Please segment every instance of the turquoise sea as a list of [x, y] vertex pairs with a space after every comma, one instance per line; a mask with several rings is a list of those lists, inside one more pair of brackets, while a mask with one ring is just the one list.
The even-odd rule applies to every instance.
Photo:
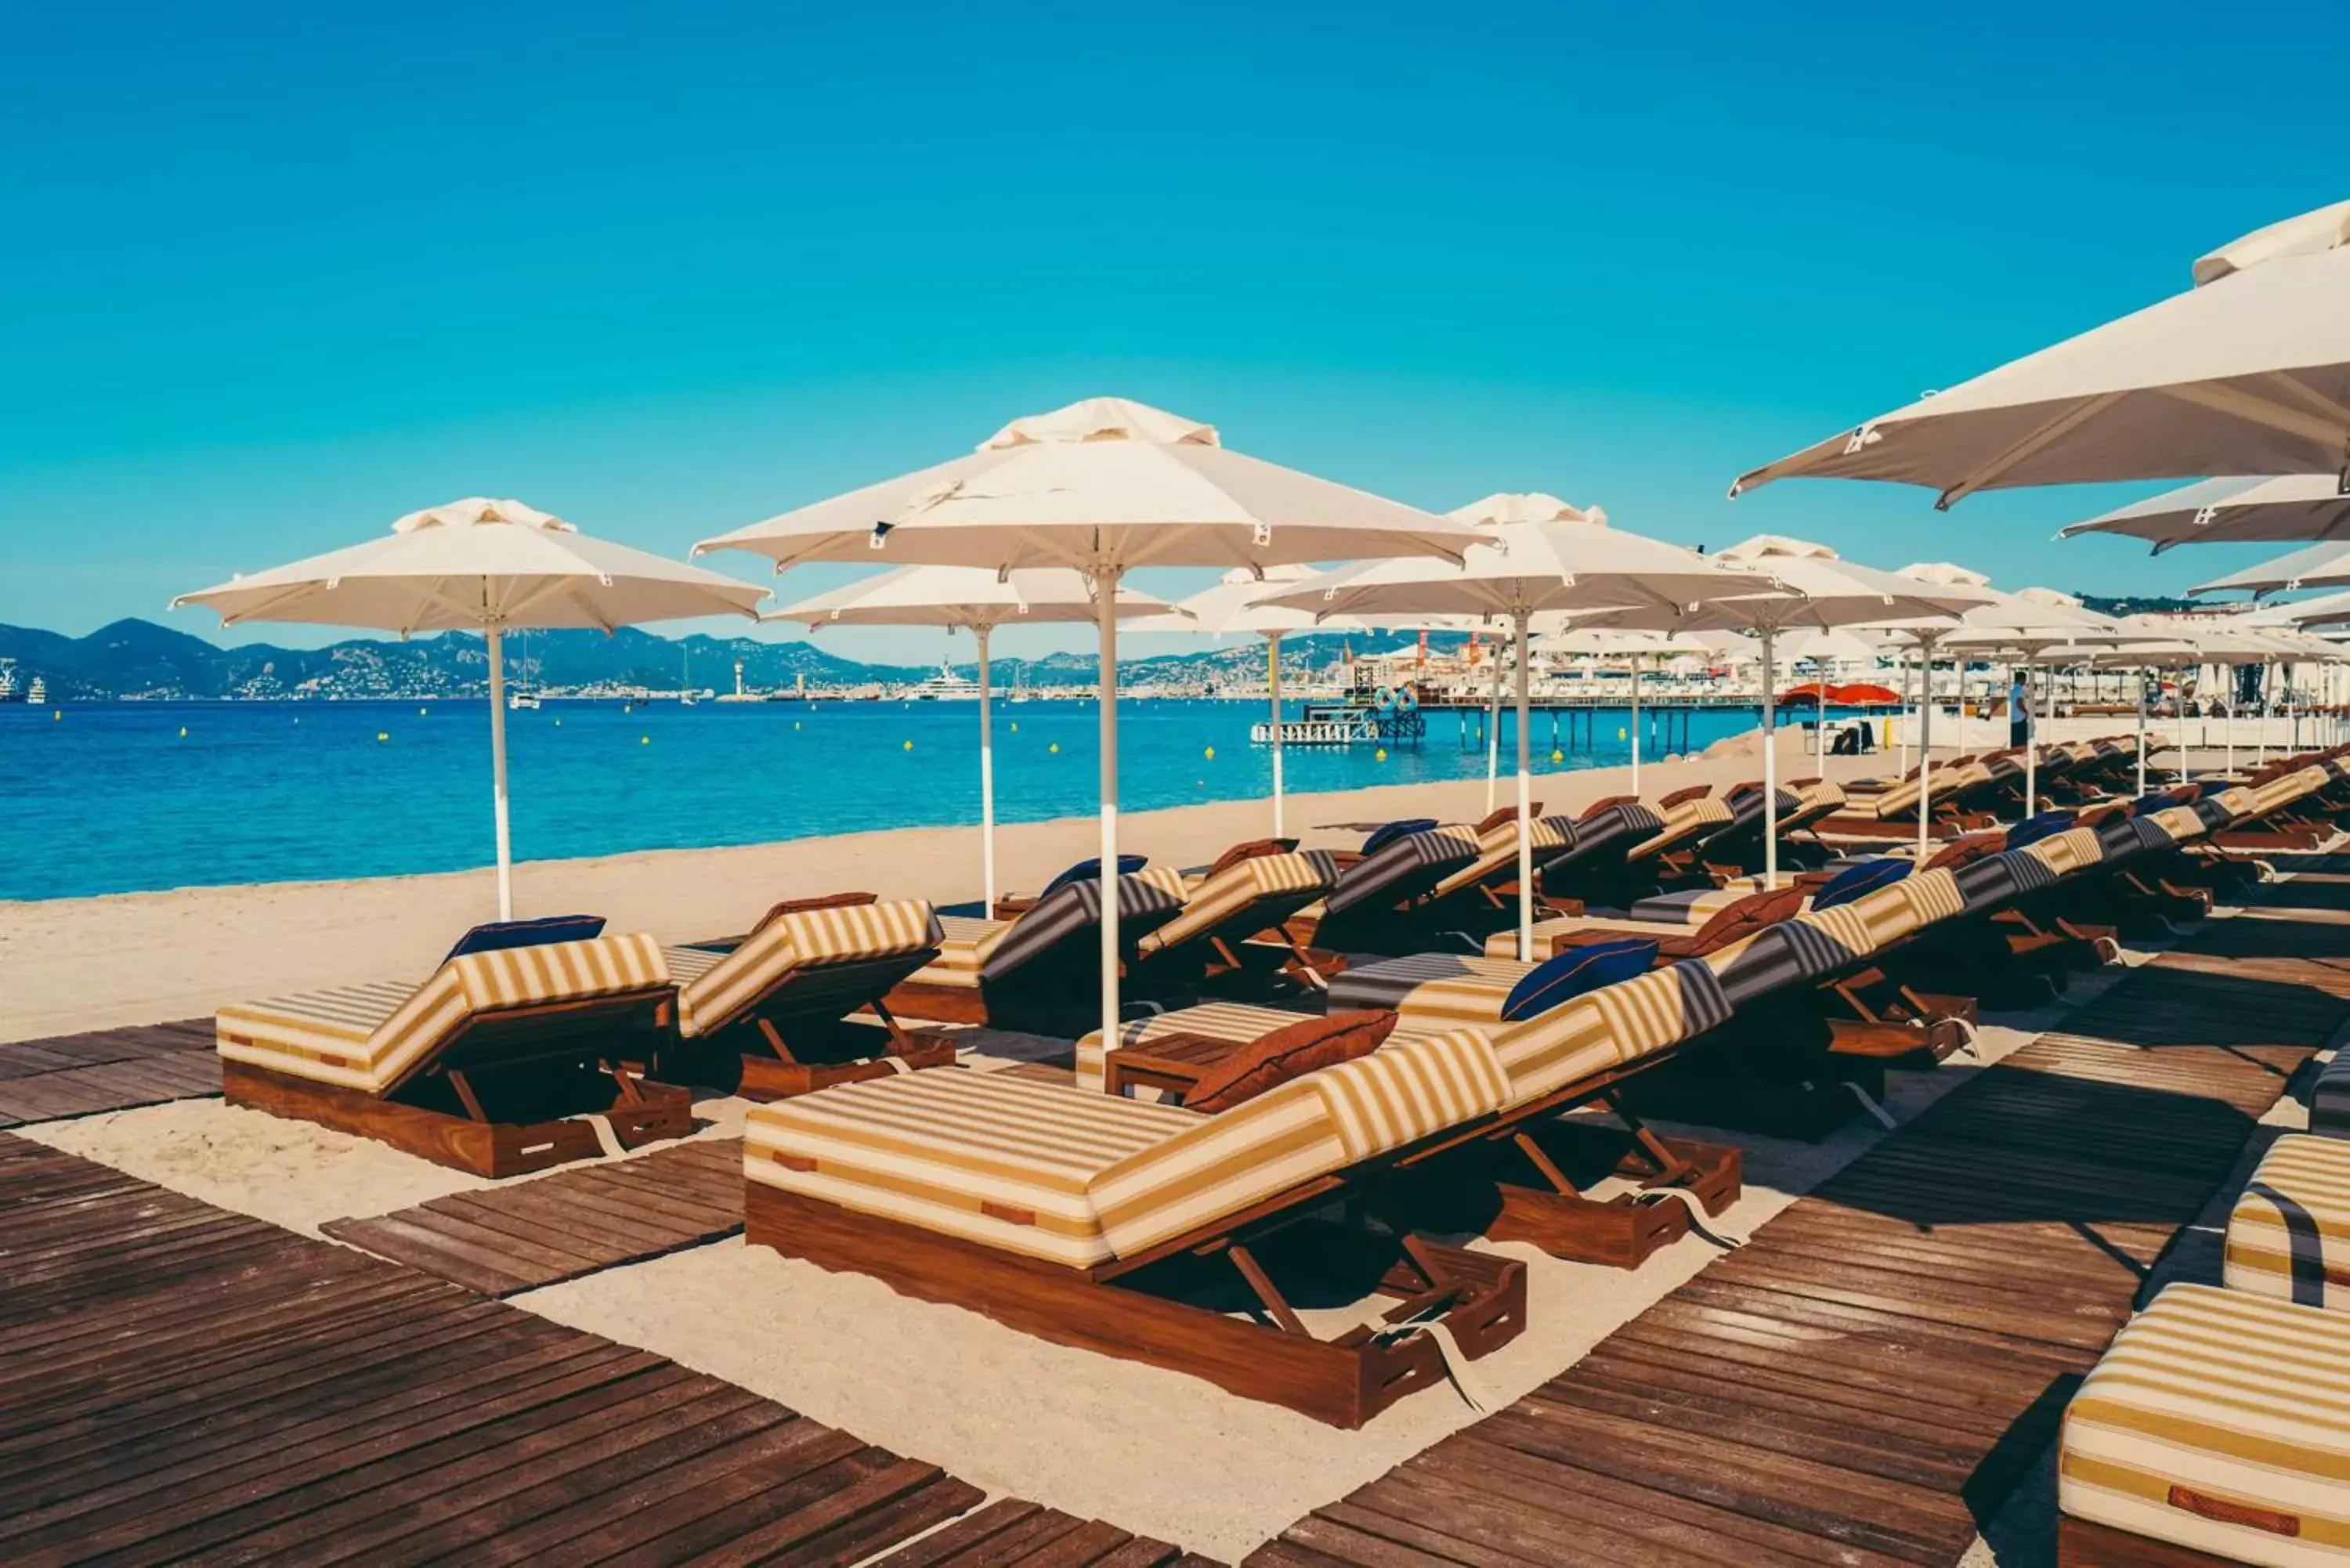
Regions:
[[[48, 898], [189, 886], [443, 871], [486, 866], [492, 856], [487, 709], [481, 701], [425, 702], [126, 703], [0, 711], [0, 898]], [[643, 703], [553, 701], [509, 716], [514, 846], [517, 859], [581, 857], [651, 848], [741, 844], [905, 826], [976, 823], [979, 812], [975, 702]], [[1247, 740], [1263, 705], [1247, 701], [1128, 700], [1119, 711], [1124, 810], [1269, 794], [1269, 754]], [[998, 817], [1012, 822], [1086, 814], [1096, 806], [1096, 717], [1092, 702], [1032, 701], [996, 707]], [[1435, 713], [1419, 748], [1289, 749], [1284, 775], [1295, 793], [1482, 775], [1485, 755], [1453, 714]], [[1575, 745], [1540, 712], [1531, 728], [1541, 772], [1618, 764], [1628, 759], [1625, 711], [1601, 711], [1588, 742], [1578, 714]], [[1698, 712], [1690, 733], [1696, 747], [1754, 725], [1752, 710]], [[1504, 759], [1514, 743], [1504, 714]]]

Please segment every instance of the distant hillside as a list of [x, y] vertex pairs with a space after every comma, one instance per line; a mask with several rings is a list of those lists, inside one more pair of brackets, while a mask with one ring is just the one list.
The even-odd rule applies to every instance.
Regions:
[[2210, 603], [2177, 597], [2152, 596], [2146, 597], [2109, 597], [2084, 594], [2079, 596], [2084, 607], [2099, 614], [2116, 616], [2144, 613], [2173, 613], [2213, 607]]
[[[448, 632], [409, 640], [352, 639], [309, 650], [257, 644], [225, 649], [185, 632], [131, 618], [78, 639], [41, 629], [0, 625], [0, 658], [16, 660], [20, 685], [38, 676], [57, 700], [443, 697], [482, 694], [488, 681], [484, 644], [477, 636]], [[680, 640], [625, 628], [610, 637], [587, 630], [534, 632], [508, 638], [508, 670], [535, 685], [567, 691], [594, 687], [676, 689], [688, 670], [697, 687], [730, 688], [735, 659], [743, 662], [745, 685], [763, 691], [789, 687], [801, 676], [819, 686], [907, 682], [930, 673], [927, 669], [859, 662], [835, 655], [809, 641], [772, 642], [695, 635]], [[1253, 679], [1263, 669], [1264, 643], [1252, 638], [1228, 639], [1195, 651], [1120, 661], [1123, 680], [1149, 684]], [[1328, 634], [1285, 638], [1284, 669], [1301, 673], [1338, 660], [1344, 645], [1361, 654], [1405, 645], [1409, 637]], [[1030, 684], [1087, 684], [1096, 677], [1094, 655], [1057, 653], [1030, 660], [998, 660], [1008, 680], [1014, 663], [1024, 667]], [[1431, 637], [1431, 648], [1451, 648], [1461, 638]]]

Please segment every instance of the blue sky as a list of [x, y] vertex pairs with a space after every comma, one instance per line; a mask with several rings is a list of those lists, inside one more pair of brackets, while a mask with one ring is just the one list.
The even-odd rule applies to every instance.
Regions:
[[[1717, 545], [1762, 529], [1817, 538], [1873, 564], [1958, 558], [2012, 586], [2170, 592], [2260, 556], [2048, 535], [2137, 490], [1991, 493], [1940, 516], [1919, 490], [1813, 482], [1723, 500], [1738, 471], [2184, 286], [2192, 256], [2259, 224], [2343, 196], [2337, 105], [2275, 67], [2350, 45], [2350, 11], [2265, 6], [2257, 28], [2181, 5], [1852, 8], [1293, 5], [898, 5], [109, 4], [35, 2], [0, 14], [0, 620], [83, 631], [215, 579], [363, 537], [402, 511], [473, 493], [517, 496], [617, 539], [678, 553], [697, 537], [967, 449], [1012, 415], [1108, 391], [1216, 421], [1233, 446], [1438, 509], [1501, 489], [1548, 489], [1654, 535]], [[934, 634], [826, 633], [847, 652], [921, 656]], [[814, 569], [784, 579], [793, 597], [838, 579]], [[2237, 83], [2280, 80], [2250, 113]], [[1078, 640], [1039, 629], [1007, 652]]]

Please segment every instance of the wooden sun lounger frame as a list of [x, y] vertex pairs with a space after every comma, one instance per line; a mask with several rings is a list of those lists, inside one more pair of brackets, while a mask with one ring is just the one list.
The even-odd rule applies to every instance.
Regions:
[[[1398, 1233], [1397, 1256], [1376, 1289], [1398, 1303], [1383, 1315], [1384, 1329], [1358, 1325], [1326, 1341], [1311, 1334], [1257, 1256], [1263, 1243], [1295, 1227], [1312, 1241], [1316, 1211], [1342, 1202], [1355, 1208], [1376, 1198], [1378, 1173], [1396, 1163], [1392, 1154], [1344, 1173], [1320, 1177], [1129, 1258], [1077, 1270], [751, 1181], [745, 1183], [745, 1241], [834, 1270], [865, 1273], [911, 1297], [967, 1308], [1036, 1337], [1203, 1378], [1243, 1397], [1279, 1404], [1331, 1425], [1357, 1428], [1396, 1401], [1448, 1377], [1442, 1348], [1415, 1324], [1440, 1323], [1466, 1356], [1477, 1358], [1519, 1335], [1527, 1321], [1524, 1263]], [[1261, 1317], [1248, 1320], [1142, 1289], [1136, 1277], [1158, 1263], [1229, 1266], [1259, 1304]]]
[[2215, 1555], [2199, 1550], [2129, 1532], [2117, 1528], [2059, 1513], [2056, 1559], [2059, 1568], [2240, 1568], [2241, 1559]]
[[[476, 1012], [414, 1077], [383, 1096], [322, 1083], [224, 1057], [221, 1063], [225, 1102], [372, 1138], [427, 1160], [496, 1180], [601, 1154], [603, 1150], [590, 1116], [602, 1116], [623, 1149], [688, 1135], [694, 1128], [688, 1090], [639, 1076], [630, 1064], [650, 1062], [672, 1033], [676, 991], [666, 982], [654, 990]], [[610, 1104], [551, 1119], [524, 1122], [493, 1120], [475, 1075], [525, 1074], [555, 1060], [594, 1064], [614, 1086]], [[588, 1018], [607, 1021], [595, 1044], [545, 1050], [509, 1063], [482, 1062], [494, 1045], [519, 1041], [576, 1042]], [[413, 1085], [444, 1081], [463, 1113], [447, 1112], [399, 1097]]]
[[[795, 1096], [837, 1085], [876, 1079], [900, 1072], [953, 1065], [957, 1054], [952, 1039], [941, 1033], [909, 1032], [897, 1018], [885, 999], [905, 979], [938, 956], [934, 948], [882, 959], [821, 967], [829, 978], [851, 971], [872, 972], [871, 996], [862, 1006], [878, 1020], [878, 1031], [841, 1017], [852, 1009], [816, 1009], [779, 1015], [762, 1002], [713, 1038], [756, 1044], [739, 1053], [740, 1075], [735, 1092], [760, 1103]], [[861, 1029], [879, 1035], [874, 1049], [855, 1061], [827, 1061], [809, 1058], [793, 1045], [792, 1033], [820, 1017], [837, 1028]]]

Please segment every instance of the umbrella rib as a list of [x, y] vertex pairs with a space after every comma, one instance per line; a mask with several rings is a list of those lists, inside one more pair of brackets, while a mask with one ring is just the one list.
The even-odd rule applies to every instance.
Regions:
[[2113, 390], [2075, 404], [2032, 431], [1942, 493], [1936, 502], [1936, 510], [1946, 510], [1976, 491], [1991, 483], [2050, 444], [2066, 435], [2121, 400], [2126, 394]]
[[[295, 585], [248, 609], [222, 617], [224, 625], [234, 625], [250, 618], [265, 617], [274, 611], [302, 601], [324, 592], [326, 585], [314, 581]], [[174, 600], [174, 607], [182, 601]]]
[[2158, 389], [2164, 396], [2290, 434], [2326, 441], [2342, 441], [2350, 423], [2350, 415], [2336, 410], [2336, 418], [2330, 420], [2314, 413], [2288, 408], [2241, 388], [2210, 383], [2187, 383]]

